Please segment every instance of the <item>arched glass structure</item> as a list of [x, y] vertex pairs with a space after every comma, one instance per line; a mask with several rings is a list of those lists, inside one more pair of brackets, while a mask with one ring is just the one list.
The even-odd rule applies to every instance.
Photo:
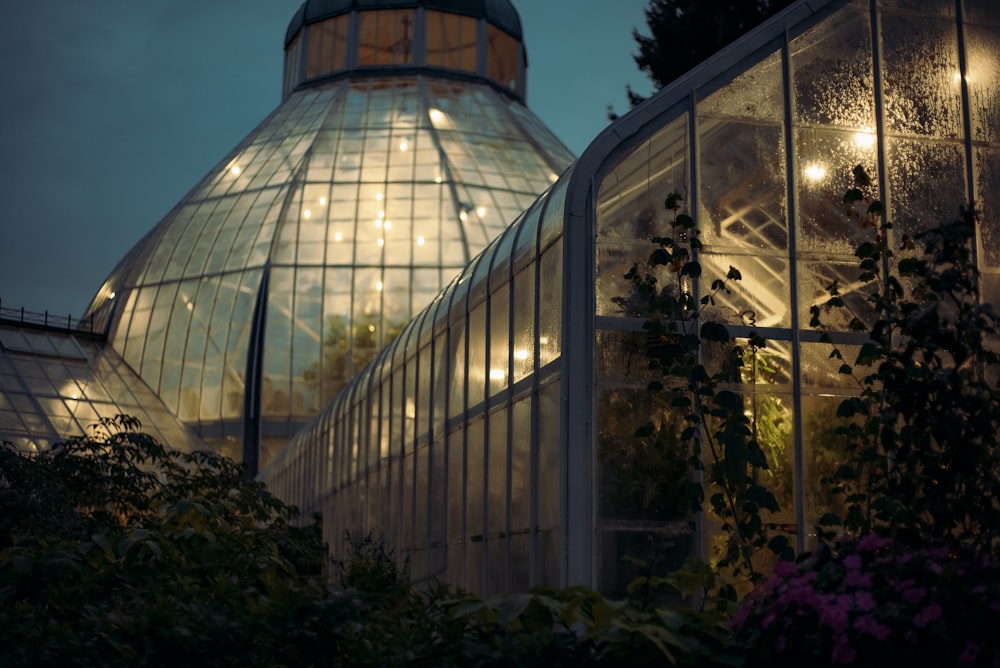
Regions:
[[[854, 249], [862, 231], [847, 223], [839, 201], [859, 163], [873, 175], [898, 237], [955, 215], [959, 204], [975, 201], [984, 221], [977, 246], [985, 296], [996, 302], [1000, 275], [997, 216], [1000, 206], [1000, 11], [991, 0], [827, 0], [795, 3], [610, 126], [560, 180], [479, 256], [303, 431], [260, 477], [278, 494], [308, 512], [322, 511], [326, 537], [336, 551], [344, 529], [383, 536], [417, 578], [436, 577], [486, 594], [544, 584], [584, 584], [618, 595], [633, 575], [620, 557], [652, 557], [650, 540], [668, 536], [670, 549], [654, 548], [676, 566], [689, 554], [712, 557], [717, 531], [708, 517], [691, 518], [680, 504], [669, 504], [669, 479], [650, 497], [628, 489], [648, 472], [639, 452], [628, 447], [636, 425], [671, 416], [648, 398], [644, 320], [623, 312], [615, 298], [628, 294], [627, 271], [650, 256], [653, 238], [669, 228], [666, 194], [679, 191], [703, 234], [701, 293], [732, 264], [744, 279], [713, 314], [738, 339], [754, 330], [767, 338], [773, 374], [734, 380], [732, 389], [769, 405], [771, 471], [780, 472], [781, 516], [773, 517], [802, 549], [827, 502], [816, 484], [831, 456], [817, 445], [847, 387], [818, 332], [809, 327], [809, 310], [835, 278], [853, 315], [867, 319], [865, 296], [857, 291]], [[845, 320], [829, 323], [831, 337], [846, 350], [862, 341]]]
[[524, 62], [518, 17], [508, 0], [474, 3], [308, 0], [293, 19], [287, 35], [285, 100], [125, 256], [101, 287], [84, 317], [107, 327], [111, 344], [175, 415], [213, 445], [256, 470], [351, 379], [491, 240], [569, 165], [573, 156], [522, 103]]

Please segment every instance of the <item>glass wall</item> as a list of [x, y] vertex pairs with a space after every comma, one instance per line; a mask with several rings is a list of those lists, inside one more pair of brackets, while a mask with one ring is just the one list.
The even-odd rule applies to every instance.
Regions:
[[[853, 251], [875, 232], [847, 215], [841, 201], [857, 164], [866, 167], [894, 222], [890, 244], [957, 213], [959, 205], [975, 199], [983, 213], [977, 252], [987, 298], [1000, 287], [995, 212], [1000, 137], [995, 129], [1000, 91], [1000, 10], [979, 1], [832, 0], [793, 5], [602, 132], [551, 191], [529, 208], [328, 408], [263, 477], [278, 493], [328, 517], [333, 550], [343, 529], [374, 531], [412, 561], [417, 578], [435, 575], [486, 594], [538, 584], [584, 584], [621, 596], [638, 559], [664, 572], [692, 555], [716, 559], [724, 537], [711, 513], [693, 514], [683, 485], [693, 479], [679, 434], [684, 415], [649, 391], [649, 356], [661, 342], [647, 338], [641, 301], [630, 298], [632, 266], [645, 267], [657, 237], [668, 235], [673, 214], [663, 204], [675, 192], [700, 229], [700, 277], [661, 270], [656, 283], [704, 296], [735, 266], [743, 279], [716, 294], [691, 327], [711, 318], [744, 346], [752, 332], [768, 340], [759, 356], [731, 369], [724, 388], [739, 393], [766, 457], [781, 512], [767, 517], [801, 549], [811, 546], [814, 523], [832, 504], [817, 482], [837, 468], [843, 455], [834, 433], [837, 405], [856, 388], [809, 322], [809, 309], [826, 301], [830, 284], [839, 284], [845, 313], [826, 320], [828, 335], [847, 357], [865, 340], [849, 326], [851, 318], [873, 321]], [[370, 430], [369, 477], [352, 478], [348, 454], [355, 441], [336, 436], [359, 420]], [[332, 484], [301, 478], [300, 461], [332, 451]], [[727, 351], [703, 347], [701, 360], [709, 369], [726, 370]], [[656, 439], [636, 439], [635, 429], [648, 422]], [[362, 503], [360, 520], [343, 509]], [[325, 441], [324, 419], [337, 426]]]
[[[410, 565], [415, 578], [438, 577], [475, 591], [519, 590], [558, 579], [560, 444], [553, 421], [557, 416], [560, 373], [561, 308], [559, 291], [563, 267], [560, 230], [567, 179], [563, 178], [515, 221], [444, 290], [308, 427], [299, 433], [264, 474], [271, 489], [282, 497], [298, 499], [306, 511], [322, 510], [335, 553], [345, 529], [355, 535], [371, 532], [389, 543]], [[317, 454], [330, 456], [330, 467], [312, 464]]]

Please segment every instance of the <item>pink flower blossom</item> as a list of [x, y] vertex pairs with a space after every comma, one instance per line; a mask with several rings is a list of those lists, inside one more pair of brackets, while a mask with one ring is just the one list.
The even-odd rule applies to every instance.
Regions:
[[942, 614], [942, 610], [940, 606], [936, 604], [930, 604], [914, 617], [913, 623], [916, 628], [923, 628], [941, 618]]
[[853, 627], [861, 634], [866, 634], [874, 637], [879, 641], [883, 641], [890, 636], [890, 629], [876, 620], [874, 616], [870, 615], [864, 615], [856, 620]]

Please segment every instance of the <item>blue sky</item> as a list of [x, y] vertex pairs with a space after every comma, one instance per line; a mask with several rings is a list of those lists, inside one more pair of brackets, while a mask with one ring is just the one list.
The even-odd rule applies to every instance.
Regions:
[[[0, 224], [0, 304], [7, 307], [78, 316], [117, 261], [226, 154], [279, 103], [284, 32], [301, 0], [86, 0], [4, 0], [0, 5]], [[529, 60], [528, 105], [578, 156], [607, 124], [607, 106], [626, 111], [625, 84], [647, 94], [651, 86], [633, 62], [632, 28], [644, 28], [645, 0], [512, 0], [521, 14]]]

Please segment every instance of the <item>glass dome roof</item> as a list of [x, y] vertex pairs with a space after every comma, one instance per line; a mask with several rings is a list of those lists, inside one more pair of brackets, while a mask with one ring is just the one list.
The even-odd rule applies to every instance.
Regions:
[[572, 162], [571, 152], [514, 96], [482, 79], [446, 77], [412, 68], [405, 71], [362, 72], [298, 88], [203, 179], [179, 204], [127, 254], [96, 293], [85, 315], [106, 326], [113, 346], [178, 417], [226, 454], [244, 459], [251, 471], [265, 463], [424, 306]]

